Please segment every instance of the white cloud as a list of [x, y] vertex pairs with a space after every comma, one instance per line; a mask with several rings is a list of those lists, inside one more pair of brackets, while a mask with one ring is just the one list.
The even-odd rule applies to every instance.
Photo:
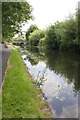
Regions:
[[76, 8], [77, 8], [77, 5], [79, 0], [27, 0], [33, 7], [34, 8], [33, 13], [33, 14], [35, 18], [35, 20], [33, 21], [29, 21], [29, 24], [24, 27], [23, 26], [23, 30], [26, 30], [31, 24], [35, 24], [41, 29], [42, 29], [51, 24], [51, 23], [55, 23], [57, 21], [63, 21], [69, 14], [70, 13], [74, 13]]

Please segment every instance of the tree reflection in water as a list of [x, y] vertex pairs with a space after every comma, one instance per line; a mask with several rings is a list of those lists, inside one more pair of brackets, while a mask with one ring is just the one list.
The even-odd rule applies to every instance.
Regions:
[[[44, 93], [46, 99], [49, 104], [51, 104], [52, 108], [52, 112], [58, 117], [77, 117], [78, 107], [78, 93], [80, 89], [80, 83], [79, 79], [80, 79], [79, 75], [80, 69], [79, 70], [80, 62], [80, 58], [78, 54], [74, 53], [70, 53], [66, 51], [48, 50], [44, 51], [37, 48], [30, 48], [32, 49], [28, 49], [28, 51], [26, 54], [27, 57], [24, 57], [25, 62], [28, 68], [30, 73], [34, 78], [36, 81], [38, 88], [42, 87], [42, 89]], [[75, 108], [74, 110], [71, 108]], [[68, 113], [67, 111], [68, 109]], [[71, 109], [71, 113], [70, 111]], [[75, 110], [77, 111], [74, 111]]]

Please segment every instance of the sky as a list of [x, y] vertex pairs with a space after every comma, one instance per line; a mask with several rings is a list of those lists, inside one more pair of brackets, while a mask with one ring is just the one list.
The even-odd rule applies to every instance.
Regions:
[[30, 20], [29, 20], [27, 24], [25, 24], [25, 25], [22, 29], [22, 31], [26, 31], [29, 27], [31, 24], [35, 24], [37, 25], [39, 29], [44, 29], [49, 26], [49, 25], [54, 23], [58, 21], [61, 22], [59, 21], [63, 21], [70, 15], [68, 14], [72, 14], [76, 12], [75, 11], [77, 7], [79, 0], [27, 0], [29, 4], [30, 3], [32, 5], [33, 9], [34, 9], [32, 13], [35, 18], [34, 21]]

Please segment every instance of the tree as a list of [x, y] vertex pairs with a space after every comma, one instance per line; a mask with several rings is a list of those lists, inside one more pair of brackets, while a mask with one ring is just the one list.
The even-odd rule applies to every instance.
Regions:
[[79, 0], [78, 6], [77, 13], [76, 11], [76, 16], [77, 28], [77, 34], [78, 38], [79, 50], [80, 48], [80, 2]]
[[29, 40], [30, 33], [35, 32], [33, 31], [38, 30], [38, 27], [35, 25], [31, 25], [29, 29], [27, 30], [26, 35], [26, 40]]
[[58, 42], [56, 38], [55, 27], [56, 26], [52, 25], [48, 27], [46, 31], [46, 39], [45, 37], [46, 43], [46, 47], [49, 48], [58, 48], [59, 46], [58, 47]]
[[43, 30], [36, 30], [30, 34], [29, 38], [29, 42], [31, 46], [37, 46], [38, 45], [40, 40], [45, 37], [45, 31]]
[[63, 28], [59, 31], [62, 31], [61, 38], [61, 47], [64, 47], [68, 49], [70, 48], [73, 49], [71, 48], [76, 48], [77, 46], [77, 27], [76, 20], [73, 18], [69, 18], [69, 19], [63, 22]]
[[68, 48], [73, 49], [75, 50], [78, 46], [78, 36], [77, 27], [77, 23], [76, 18], [74, 18], [71, 14], [68, 19], [64, 21], [59, 23], [59, 22], [55, 24], [55, 31], [57, 39], [57, 41], [60, 41], [60, 48], [64, 48], [69, 50], [70, 49]]
[[3, 2], [2, 5], [2, 31], [3, 41], [7, 39], [8, 40], [10, 40], [14, 35], [15, 34], [19, 32], [20, 32], [20, 28], [21, 28], [23, 23], [28, 21], [28, 20], [32, 18], [32, 13], [31, 15], [32, 9], [32, 8], [29, 4], [28, 2]]

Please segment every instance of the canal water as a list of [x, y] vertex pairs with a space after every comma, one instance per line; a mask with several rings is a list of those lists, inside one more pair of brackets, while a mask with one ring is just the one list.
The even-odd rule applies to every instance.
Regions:
[[37, 83], [37, 87], [42, 89], [44, 97], [44, 98], [51, 106], [51, 110], [55, 118], [78, 118], [78, 110], [79, 112], [78, 103], [78, 95], [80, 91], [80, 86], [79, 77], [78, 73], [79, 73], [78, 67], [80, 64], [79, 62], [80, 60], [78, 55], [74, 53], [73, 54], [66, 52], [68, 51], [63, 51], [63, 52], [51, 50], [52, 51], [42, 51], [37, 48], [32, 48], [30, 49], [24, 49], [20, 52], [22, 52], [22, 57], [28, 69], [30, 74], [31, 74], [33, 78], [36, 82]]

